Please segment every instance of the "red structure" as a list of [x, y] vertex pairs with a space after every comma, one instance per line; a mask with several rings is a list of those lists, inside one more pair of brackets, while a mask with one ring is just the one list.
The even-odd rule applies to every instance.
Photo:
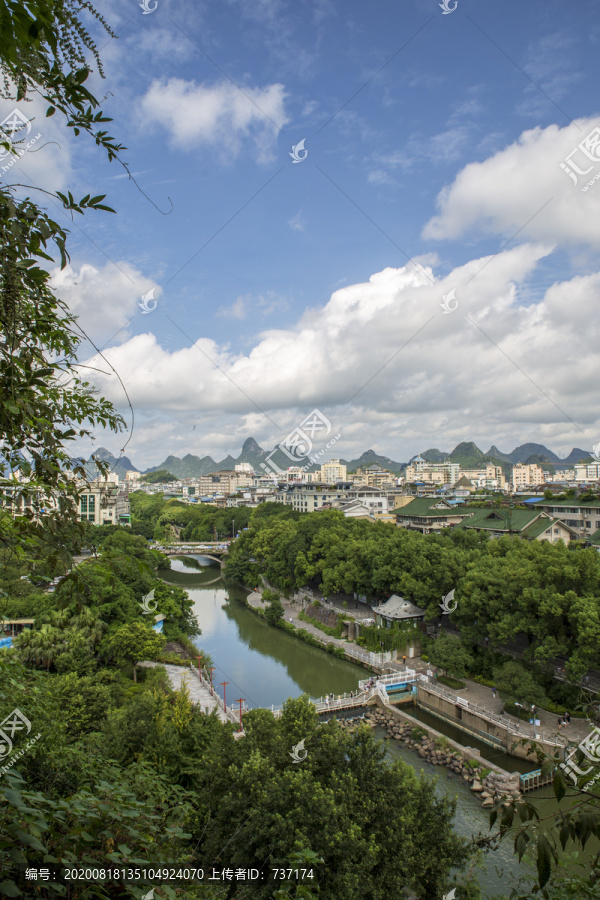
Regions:
[[227, 681], [223, 681], [225, 682], [219, 683], [223, 686], [224, 690], [224, 698], [223, 698], [225, 713], [227, 709], [226, 702], [226, 692], [225, 694], [226, 685], [230, 683]]

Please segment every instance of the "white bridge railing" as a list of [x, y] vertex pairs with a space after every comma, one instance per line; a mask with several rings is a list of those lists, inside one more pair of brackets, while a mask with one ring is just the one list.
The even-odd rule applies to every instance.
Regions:
[[[398, 685], [411, 683], [415, 683], [419, 677], [416, 670], [406, 667], [400, 669], [396, 672], [386, 675], [379, 676], [375, 679], [376, 683], [380, 684], [384, 687], [392, 685]], [[368, 683], [373, 681], [373, 679], [366, 679], [359, 682], [359, 686], [362, 690]]]

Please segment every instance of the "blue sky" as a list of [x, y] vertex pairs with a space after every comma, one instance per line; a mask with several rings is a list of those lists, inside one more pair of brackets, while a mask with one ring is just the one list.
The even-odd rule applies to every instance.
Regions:
[[[430, 1], [244, 0], [149, 0], [149, 15], [131, 0], [97, 4], [119, 39], [98, 38], [107, 78], [92, 80], [130, 169], [151, 204], [115, 162], [108, 164], [94, 147], [65, 133], [35, 102], [25, 109], [48, 144], [20, 160], [19, 175], [45, 187], [106, 194], [119, 215], [90, 214], [72, 226], [71, 269], [55, 275], [56, 287], [125, 384], [135, 411], [135, 429], [125, 437], [98, 434], [96, 444], [126, 452], [140, 468], [159, 463], [168, 453], [235, 454], [250, 434], [269, 449], [317, 407], [342, 435], [334, 453], [349, 458], [370, 447], [401, 461], [430, 446], [448, 450], [465, 438], [506, 450], [531, 439], [566, 454], [572, 446], [590, 447], [600, 439], [596, 400], [598, 264], [600, 185], [583, 192], [559, 165], [600, 123], [596, 78], [600, 30], [593, 3], [460, 0], [449, 15]], [[80, 358], [110, 374], [92, 373], [94, 382], [132, 419], [119, 381], [87, 342]], [[600, 157], [592, 138], [589, 154], [571, 157], [580, 167], [600, 172]], [[152, 288], [158, 304], [144, 315], [137, 303]], [[294, 164], [289, 151], [303, 139], [307, 157]], [[439, 305], [452, 289], [458, 305], [451, 314]]]

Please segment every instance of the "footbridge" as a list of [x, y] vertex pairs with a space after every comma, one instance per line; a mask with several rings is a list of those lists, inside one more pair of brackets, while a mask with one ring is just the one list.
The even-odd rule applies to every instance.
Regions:
[[223, 558], [228, 552], [228, 546], [222, 543], [214, 544], [210, 543], [194, 544], [186, 543], [179, 546], [170, 545], [165, 547], [159, 548], [161, 553], [166, 556], [202, 556], [222, 564]]

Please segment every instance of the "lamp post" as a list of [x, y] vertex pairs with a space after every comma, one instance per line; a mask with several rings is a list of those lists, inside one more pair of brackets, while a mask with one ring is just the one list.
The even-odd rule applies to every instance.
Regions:
[[213, 694], [213, 689], [212, 674], [215, 669], [215, 667], [211, 667], [209, 670], [210, 678], [210, 683], [211, 697]]
[[223, 681], [225, 682], [219, 683], [223, 686], [224, 690], [224, 697], [223, 699], [225, 713], [227, 711], [226, 700], [226, 685], [230, 683], [227, 681]]
[[245, 698], [238, 698], [238, 701], [240, 705], [240, 732], [243, 731], [242, 722], [242, 703], [245, 702]]
[[201, 669], [203, 658], [202, 654], [201, 656], [200, 654], [198, 657], [198, 673], [200, 680], [201, 678]]

